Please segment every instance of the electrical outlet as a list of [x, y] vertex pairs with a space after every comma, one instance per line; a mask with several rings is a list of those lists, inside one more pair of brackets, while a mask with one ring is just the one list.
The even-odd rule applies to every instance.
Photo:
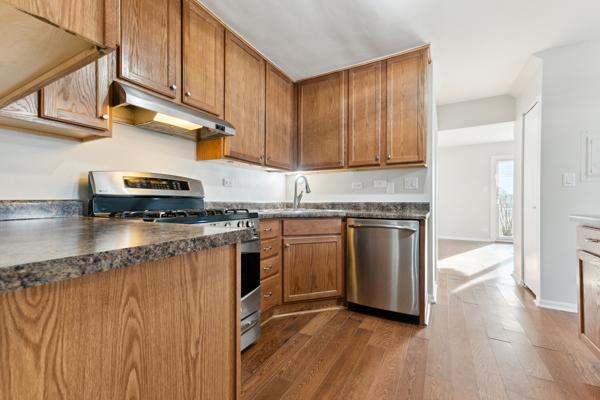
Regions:
[[419, 187], [419, 181], [418, 177], [410, 176], [404, 178], [404, 189], [407, 190], [417, 190]]
[[385, 180], [374, 180], [373, 182], [373, 186], [374, 188], [383, 189], [387, 188], [387, 181]]
[[225, 187], [232, 187], [233, 185], [233, 180], [230, 178], [222, 178], [222, 186]]
[[386, 192], [387, 194], [391, 194], [395, 193], [395, 186], [394, 182], [389, 182], [386, 187]]
[[363, 188], [363, 183], [361, 182], [352, 182], [351, 186], [352, 190], [362, 190]]

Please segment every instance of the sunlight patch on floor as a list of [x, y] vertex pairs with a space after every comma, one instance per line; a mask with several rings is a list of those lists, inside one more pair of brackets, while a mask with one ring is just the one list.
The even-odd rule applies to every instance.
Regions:
[[512, 260], [514, 256], [514, 250], [512, 245], [508, 244], [492, 243], [492, 244], [449, 257], [438, 262], [438, 268], [440, 271], [455, 272], [466, 277], [470, 277], [504, 266]]

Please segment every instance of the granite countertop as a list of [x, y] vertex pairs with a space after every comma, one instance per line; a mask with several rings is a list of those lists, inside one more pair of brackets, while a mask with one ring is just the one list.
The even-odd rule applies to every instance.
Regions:
[[316, 209], [304, 209], [264, 209], [252, 210], [259, 213], [259, 218], [264, 219], [291, 218], [369, 218], [392, 219], [400, 219], [423, 220], [427, 219], [429, 215], [429, 210], [421, 209], [404, 209], [390, 210], [386, 209], [378, 210], [368, 209], [370, 210]]
[[576, 222], [582, 225], [598, 228], [600, 228], [600, 215], [571, 215], [571, 220]]
[[223, 246], [250, 239], [252, 234], [249, 229], [204, 227], [196, 225], [153, 223], [139, 221], [77, 217], [0, 221], [0, 293], [22, 288], [31, 287], [138, 264], [216, 247]]

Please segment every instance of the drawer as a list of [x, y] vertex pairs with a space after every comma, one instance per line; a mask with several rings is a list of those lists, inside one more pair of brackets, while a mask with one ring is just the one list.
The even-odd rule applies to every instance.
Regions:
[[289, 219], [283, 220], [283, 232], [284, 236], [307, 235], [342, 234], [342, 220], [339, 218], [316, 218], [314, 219]]
[[260, 227], [259, 231], [261, 239], [275, 238], [280, 236], [280, 220], [260, 220]]
[[261, 240], [260, 252], [261, 256], [261, 260], [264, 259], [275, 256], [280, 254], [281, 244], [281, 238], [275, 238], [273, 239]]
[[261, 313], [277, 305], [281, 304], [281, 286], [280, 273], [270, 277], [261, 282]]
[[582, 226], [578, 226], [577, 231], [577, 247], [590, 253], [600, 256], [600, 229], [591, 228]]
[[261, 280], [269, 277], [276, 274], [280, 272], [281, 266], [281, 255], [276, 255], [278, 256], [268, 258], [261, 261], [261, 265], [260, 278]]

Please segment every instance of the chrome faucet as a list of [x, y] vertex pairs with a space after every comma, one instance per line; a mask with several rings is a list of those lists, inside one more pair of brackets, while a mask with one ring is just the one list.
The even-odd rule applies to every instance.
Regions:
[[307, 178], [303, 175], [301, 175], [296, 178], [294, 186], [294, 191], [293, 208], [295, 209], [299, 208], [302, 197], [304, 192], [302, 190], [298, 195], [298, 189], [299, 183], [302, 179], [304, 182], [306, 193], [311, 193], [311, 191]]

